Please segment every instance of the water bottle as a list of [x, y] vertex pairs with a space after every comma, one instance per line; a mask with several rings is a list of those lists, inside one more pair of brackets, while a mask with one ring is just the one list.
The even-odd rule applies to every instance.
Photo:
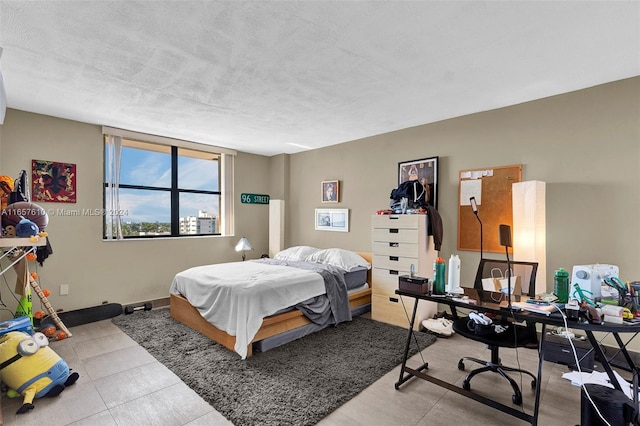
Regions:
[[437, 257], [434, 262], [433, 269], [433, 293], [438, 295], [442, 295], [446, 294], [445, 283], [445, 271], [446, 267], [445, 262], [441, 257]]
[[557, 302], [562, 303], [567, 303], [569, 294], [569, 273], [562, 268], [555, 271], [554, 278], [554, 293], [557, 298]]
[[449, 261], [448, 270], [447, 293], [453, 294], [460, 286], [460, 260], [458, 255], [451, 255]]

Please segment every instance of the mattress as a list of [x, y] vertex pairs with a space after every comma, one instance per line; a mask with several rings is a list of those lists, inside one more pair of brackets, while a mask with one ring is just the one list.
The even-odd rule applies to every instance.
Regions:
[[[254, 352], [265, 352], [276, 347], [280, 346], [321, 330], [329, 326], [328, 324], [320, 325], [313, 323], [312, 323], [263, 339], [252, 344]], [[353, 308], [351, 311], [352, 317], [359, 316], [371, 311], [371, 303], [367, 303]], [[349, 290], [349, 294], [368, 289], [369, 285], [365, 283], [356, 288]]]

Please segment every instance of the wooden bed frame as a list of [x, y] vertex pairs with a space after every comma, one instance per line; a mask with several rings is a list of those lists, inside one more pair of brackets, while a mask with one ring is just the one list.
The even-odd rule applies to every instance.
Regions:
[[[201, 316], [198, 310], [189, 303], [187, 299], [180, 295], [170, 294], [170, 313], [171, 317], [206, 336], [229, 349], [235, 352], [235, 336], [230, 335], [214, 326]], [[252, 356], [252, 343], [311, 323], [309, 319], [298, 309], [270, 316], [265, 318], [261, 327], [247, 349], [247, 357]], [[349, 294], [349, 301], [351, 309], [371, 302], [371, 269], [367, 275], [368, 289]], [[371, 252], [356, 252], [371, 264], [372, 260]]]

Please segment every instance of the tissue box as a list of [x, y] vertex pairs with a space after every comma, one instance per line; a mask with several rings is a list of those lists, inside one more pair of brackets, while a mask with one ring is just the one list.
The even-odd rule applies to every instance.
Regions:
[[399, 276], [399, 289], [403, 291], [413, 292], [414, 293], [427, 294], [429, 290], [429, 279], [427, 278], [415, 276]]

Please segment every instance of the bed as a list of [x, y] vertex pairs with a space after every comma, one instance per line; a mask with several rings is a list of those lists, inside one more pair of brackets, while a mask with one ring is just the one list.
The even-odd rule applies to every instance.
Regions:
[[254, 351], [265, 351], [337, 323], [350, 320], [354, 316], [370, 311], [371, 295], [371, 254], [367, 252], [355, 252], [339, 249], [319, 249], [307, 246], [297, 246], [282, 251], [271, 259], [265, 259], [209, 265], [191, 268], [176, 274], [170, 287], [170, 312], [172, 317], [238, 354], [244, 359], [251, 356]]

